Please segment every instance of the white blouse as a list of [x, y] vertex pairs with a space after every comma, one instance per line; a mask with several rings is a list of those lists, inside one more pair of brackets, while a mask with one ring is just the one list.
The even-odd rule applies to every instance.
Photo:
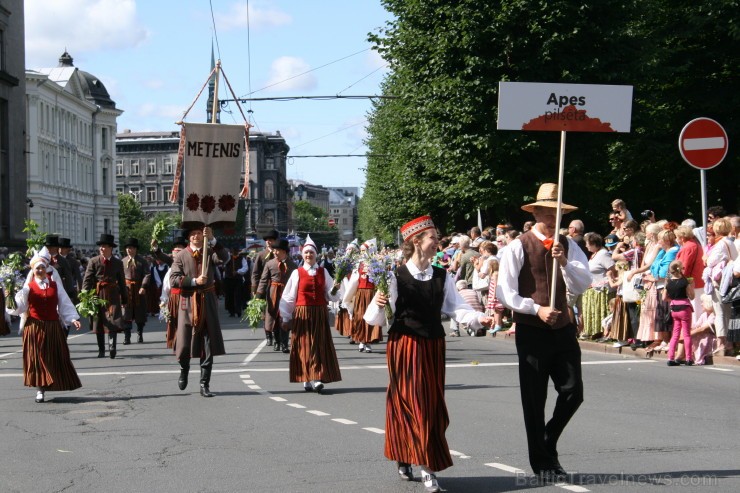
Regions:
[[[63, 287], [63, 283], [55, 268], [52, 274], [52, 280], [57, 284], [57, 294], [58, 300], [57, 309], [61, 320], [65, 325], [69, 325], [74, 321], [80, 318], [72, 302]], [[29, 302], [28, 300], [30, 291], [29, 282], [33, 282], [43, 289], [47, 289], [49, 280], [47, 279], [41, 282], [34, 277], [29, 281], [27, 280], [22, 289], [17, 292], [15, 296], [15, 300], [17, 306], [15, 310], [5, 309], [10, 315], [25, 316], [29, 309]]]
[[[444, 299], [441, 312], [453, 317], [457, 322], [466, 324], [473, 329], [482, 328], [480, 317], [486, 317], [483, 313], [473, 310], [471, 306], [464, 301], [455, 287], [453, 279], [449, 276], [445, 279], [444, 288]], [[385, 325], [385, 310], [376, 304], [374, 297], [372, 302], [368, 306], [364, 316], [364, 321], [371, 325]], [[410, 274], [416, 279], [424, 282], [431, 281], [433, 274], [433, 268], [430, 264], [424, 271], [420, 270], [412, 261], [405, 263]], [[395, 314], [398, 295], [398, 290], [396, 276], [392, 275], [390, 281], [389, 291], [390, 296], [389, 303]]]

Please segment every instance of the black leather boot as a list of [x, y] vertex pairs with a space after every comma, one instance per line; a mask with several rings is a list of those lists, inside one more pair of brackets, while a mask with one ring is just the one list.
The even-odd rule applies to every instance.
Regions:
[[181, 370], [180, 375], [178, 379], [178, 386], [180, 390], [185, 390], [188, 384], [188, 378], [190, 366], [189, 361], [187, 362], [181, 361], [180, 364]]
[[289, 345], [289, 332], [282, 329], [280, 335], [282, 340], [281, 344], [282, 350], [283, 353], [287, 354], [290, 352]]
[[205, 368], [201, 367], [200, 392], [201, 396], [206, 397], [212, 397], [216, 394], [211, 393], [209, 387], [211, 372], [211, 368], [209, 367]]
[[137, 343], [142, 343], [144, 342], [143, 337], [143, 326], [141, 327], [137, 327], [137, 332], [138, 336]]
[[97, 342], [99, 351], [98, 352], [98, 358], [104, 358], [105, 356], [105, 335], [103, 332], [100, 332], [96, 333]]
[[123, 345], [129, 345], [131, 342], [131, 330], [129, 329], [125, 329], [124, 332], [124, 338]]
[[267, 346], [272, 346], [273, 344], [273, 333], [271, 332], [266, 332], [266, 336]]
[[110, 358], [113, 359], [115, 358], [117, 352], [116, 349], [117, 339], [117, 335], [116, 333], [112, 333], [110, 334], [109, 335], [109, 350]]

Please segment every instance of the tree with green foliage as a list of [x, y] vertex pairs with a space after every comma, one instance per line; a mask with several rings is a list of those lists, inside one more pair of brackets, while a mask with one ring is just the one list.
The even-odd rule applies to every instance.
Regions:
[[306, 201], [298, 201], [293, 203], [293, 220], [295, 232], [303, 236], [309, 233], [314, 241], [320, 249], [322, 245], [330, 246], [334, 246], [338, 245], [339, 236], [336, 226], [332, 227], [328, 224], [329, 217], [327, 211]]
[[[391, 69], [383, 84], [383, 94], [394, 98], [377, 100], [369, 119], [367, 144], [369, 152], [365, 191], [359, 213], [359, 228], [365, 235], [391, 239], [400, 225], [413, 216], [430, 213], [444, 232], [473, 226], [478, 207], [489, 225], [507, 219], [519, 225], [528, 218], [519, 205], [532, 200], [540, 182], [557, 181], [559, 132], [501, 132], [496, 129], [498, 81], [506, 81], [634, 85], [631, 134], [568, 133], [564, 201], [579, 205], [579, 216], [598, 232], [612, 198], [623, 198], [631, 209], [655, 208], [661, 217], [681, 218], [698, 212], [698, 172], [681, 162], [676, 143], [681, 127], [690, 120], [687, 109], [701, 111], [723, 123], [731, 136], [736, 127], [738, 53], [737, 1], [701, 1], [682, 11], [666, 0], [627, 1], [609, 0], [593, 4], [568, 0], [498, 0], [481, 7], [480, 2], [469, 0], [382, 0], [395, 19], [370, 38]], [[720, 177], [738, 167], [736, 153], [709, 180], [709, 203], [722, 202], [730, 210], [737, 209], [736, 181]], [[700, 69], [708, 56], [699, 49], [718, 50], [705, 71]], [[712, 73], [707, 89], [702, 88], [707, 73]], [[725, 181], [736, 189], [727, 194]]]
[[[162, 221], [173, 225], [178, 224], [180, 219], [179, 215], [175, 214], [160, 212], [149, 218], [147, 218], [141, 207], [140, 203], [132, 196], [128, 194], [118, 194], [119, 206], [119, 233], [120, 237], [119, 242], [125, 241], [129, 238], [135, 238], [139, 240], [141, 253], [149, 252], [150, 246], [150, 242], [156, 223]], [[164, 248], [171, 246], [164, 242], [161, 246]]]

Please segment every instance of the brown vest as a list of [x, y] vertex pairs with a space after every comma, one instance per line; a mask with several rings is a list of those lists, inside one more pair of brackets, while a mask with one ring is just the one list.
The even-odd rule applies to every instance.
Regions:
[[[534, 233], [530, 231], [519, 236], [524, 251], [524, 262], [518, 277], [520, 297], [531, 298], [539, 305], [550, 306], [550, 290], [553, 266], [553, 258], [542, 242]], [[524, 314], [515, 312], [513, 316], [514, 322], [546, 329], [559, 329], [571, 323], [568, 311], [566, 293], [566, 286], [559, 268], [557, 270], [555, 309], [562, 311], [555, 324], [551, 326], [542, 321], [537, 315]], [[559, 239], [567, 256], [569, 247], [566, 236], [560, 235]]]

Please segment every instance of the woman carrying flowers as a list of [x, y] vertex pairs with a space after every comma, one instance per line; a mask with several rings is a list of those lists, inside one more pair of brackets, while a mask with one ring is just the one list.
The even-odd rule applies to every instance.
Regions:
[[421, 465], [423, 483], [427, 491], [440, 491], [434, 472], [450, 467], [452, 462], [445, 435], [449, 420], [444, 396], [445, 374], [445, 333], [441, 318], [443, 312], [474, 329], [492, 325], [492, 318], [475, 311], [464, 302], [443, 269], [432, 266], [430, 262], [437, 250], [438, 236], [430, 216], [422, 216], [404, 225], [401, 229], [404, 256], [407, 260], [390, 279], [389, 296], [379, 290], [363, 317], [370, 325], [382, 323], [386, 318], [385, 307], [390, 306], [395, 316], [388, 335], [387, 360], [390, 379], [386, 401], [385, 457], [397, 461], [399, 478], [408, 481], [413, 479], [412, 464]]
[[6, 309], [12, 315], [26, 315], [23, 333], [23, 364], [24, 386], [37, 387], [36, 402], [44, 402], [46, 391], [63, 391], [74, 390], [81, 387], [81, 383], [72, 363], [62, 322], [80, 329], [79, 316], [62, 285], [61, 279], [56, 274], [52, 279], [47, 273], [51, 257], [45, 247], [30, 260], [33, 275], [15, 295], [16, 306], [14, 310]]
[[279, 306], [283, 329], [291, 331], [290, 361], [289, 365], [290, 382], [303, 382], [305, 390], [321, 393], [325, 383], [341, 381], [341, 375], [328, 320], [328, 301], [338, 301], [339, 296], [331, 293], [335, 285], [327, 270], [317, 265], [317, 247], [308, 234], [302, 250], [304, 263], [292, 272], [285, 286]]

